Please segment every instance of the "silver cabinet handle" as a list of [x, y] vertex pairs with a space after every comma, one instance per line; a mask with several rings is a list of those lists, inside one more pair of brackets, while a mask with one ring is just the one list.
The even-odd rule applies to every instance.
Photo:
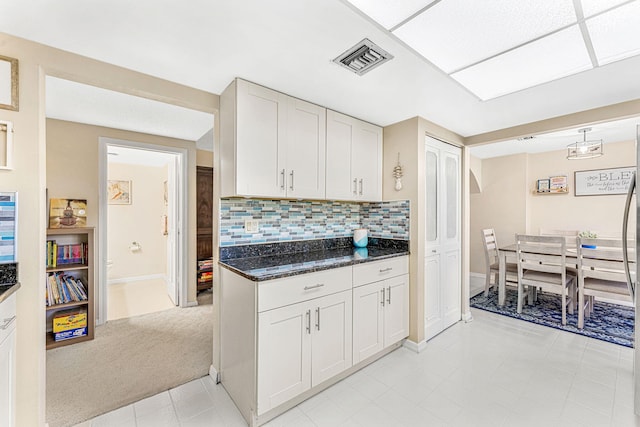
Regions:
[[359, 181], [359, 195], [363, 195], [363, 180], [362, 177]]
[[326, 285], [322, 283], [321, 283], [319, 284], [318, 284], [310, 286], [305, 286], [304, 288], [305, 292], [306, 290], [310, 290], [320, 288]]
[[280, 185], [281, 190], [284, 190], [285, 188], [285, 169], [282, 169], [280, 173], [281, 177], [281, 187]]
[[320, 307], [316, 308], [316, 327], [317, 331], [320, 331]]
[[387, 267], [389, 268], [381, 269], [379, 271], [380, 273], [384, 273], [390, 271], [392, 271], [392, 267]]
[[293, 169], [290, 173], [290, 190], [294, 191], [294, 172]]
[[0, 325], [0, 330], [5, 330], [17, 319], [17, 315], [12, 316], [14, 317], [9, 318], [5, 318], [2, 325]]
[[385, 302], [385, 288], [382, 288], [381, 293], [382, 291], [382, 297], [381, 304], [384, 308]]
[[391, 303], [391, 287], [390, 285], [387, 289], [387, 304], [390, 305]]
[[311, 334], [311, 320], [310, 318], [311, 314], [310, 310], [307, 310], [306, 314], [306, 318], [307, 322], [306, 330], [308, 334]]
[[353, 190], [353, 194], [356, 195], [357, 195], [357, 178], [354, 178], [353, 181], [353, 186], [354, 184]]

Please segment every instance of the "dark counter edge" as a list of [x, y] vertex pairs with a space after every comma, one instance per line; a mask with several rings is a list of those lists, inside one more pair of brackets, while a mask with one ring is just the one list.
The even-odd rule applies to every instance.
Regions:
[[21, 285], [19, 282], [14, 284], [8, 285], [0, 285], [0, 303], [7, 299], [21, 287]]
[[246, 273], [227, 264], [222, 261], [218, 262], [220, 266], [241, 276], [255, 282], [259, 282], [304, 274], [331, 269], [359, 264], [364, 263], [377, 261], [402, 256], [409, 255], [409, 251], [407, 250], [395, 253], [361, 259], [344, 261], [337, 261], [333, 264], [323, 265], [311, 267], [295, 271], [290, 271], [280, 272], [268, 275], [262, 275], [259, 277]]

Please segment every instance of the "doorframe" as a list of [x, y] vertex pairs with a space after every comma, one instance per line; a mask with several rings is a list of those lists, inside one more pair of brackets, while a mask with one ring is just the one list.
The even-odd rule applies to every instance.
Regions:
[[177, 257], [175, 276], [178, 283], [178, 306], [185, 307], [189, 305], [187, 301], [188, 289], [188, 216], [187, 212], [188, 182], [188, 150], [184, 148], [152, 144], [135, 141], [118, 139], [107, 137], [98, 137], [99, 152], [98, 159], [99, 164], [98, 197], [99, 202], [98, 223], [99, 249], [98, 272], [99, 304], [96, 324], [100, 325], [105, 323], [107, 319], [107, 279], [106, 274], [107, 252], [107, 211], [108, 207], [107, 194], [108, 162], [107, 146], [115, 146], [174, 154], [178, 156], [178, 169], [179, 173], [176, 177], [176, 185], [174, 186], [177, 216], [176, 221], [175, 245]]

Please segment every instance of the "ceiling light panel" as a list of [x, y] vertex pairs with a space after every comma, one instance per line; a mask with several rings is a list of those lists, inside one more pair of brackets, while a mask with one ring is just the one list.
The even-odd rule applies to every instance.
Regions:
[[591, 39], [596, 56], [600, 65], [609, 63], [640, 54], [640, 2], [636, 1], [587, 20], [586, 23]]
[[451, 75], [456, 80], [483, 100], [489, 99], [547, 82], [569, 75], [592, 68], [592, 65], [578, 26], [574, 26], [521, 47]]
[[576, 17], [572, 0], [495, 0], [489, 1], [442, 0], [392, 32], [428, 60], [446, 72], [450, 73], [522, 44], [576, 22]]
[[623, 3], [629, 0], [581, 0], [583, 15], [586, 18], [590, 17], [605, 10], [606, 10]]
[[389, 30], [436, 0], [347, 0], [353, 5], [385, 28]]

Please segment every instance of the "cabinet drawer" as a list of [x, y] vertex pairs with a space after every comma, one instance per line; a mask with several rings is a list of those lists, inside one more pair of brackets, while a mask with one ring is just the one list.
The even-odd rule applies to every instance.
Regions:
[[402, 256], [400, 257], [392, 258], [368, 263], [358, 264], [353, 266], [353, 286], [355, 287], [408, 273], [409, 268], [408, 263], [408, 256]]
[[14, 294], [4, 301], [0, 303], [0, 343], [15, 329], [16, 325], [16, 294]]
[[352, 266], [344, 267], [267, 281], [258, 283], [258, 312], [262, 312], [268, 310], [279, 307], [300, 302], [345, 290], [351, 289], [352, 285]]

